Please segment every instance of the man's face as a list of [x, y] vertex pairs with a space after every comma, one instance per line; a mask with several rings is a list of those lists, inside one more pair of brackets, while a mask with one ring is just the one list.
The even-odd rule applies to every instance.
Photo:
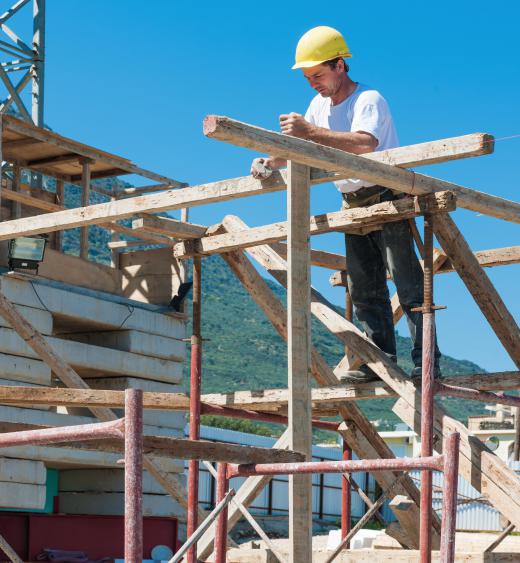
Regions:
[[328, 64], [322, 64], [312, 67], [302, 69], [304, 75], [308, 81], [311, 87], [324, 97], [332, 97], [338, 90], [340, 88], [342, 76], [344, 74], [344, 70], [342, 64], [338, 63], [335, 68], [331, 68]]

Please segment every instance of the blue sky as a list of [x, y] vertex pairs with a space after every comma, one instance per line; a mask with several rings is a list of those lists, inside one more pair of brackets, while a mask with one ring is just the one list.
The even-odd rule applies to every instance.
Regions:
[[[200, 2], [196, 4], [169, 1], [105, 0], [73, 1], [47, 0], [46, 122], [57, 132], [130, 158], [140, 165], [193, 184], [248, 174], [253, 152], [203, 138], [201, 121], [208, 112], [220, 114], [275, 130], [279, 113], [304, 112], [313, 94], [298, 70], [290, 71], [297, 39], [308, 29], [317, 25], [330, 25], [344, 32], [352, 52], [351, 78], [377, 87], [390, 102], [402, 145], [482, 131], [500, 137], [520, 134], [519, 98], [520, 72], [517, 26], [520, 9], [517, 2], [450, 1], [440, 0], [434, 3], [377, 0], [324, 5], [320, 13], [316, 2]], [[471, 359], [489, 371], [513, 369], [513, 365], [464, 287], [454, 274], [437, 277], [436, 301], [449, 307], [438, 314], [438, 331], [441, 350], [455, 357]], [[518, 201], [518, 187], [520, 138], [498, 142], [494, 155], [422, 168], [421, 172]], [[284, 193], [193, 209], [191, 221], [207, 224], [217, 223], [226, 213], [235, 213], [254, 226], [285, 218]], [[475, 250], [519, 244], [519, 226], [457, 210], [455, 220]], [[520, 314], [518, 294], [520, 265], [486, 270], [517, 320]], [[338, 209], [340, 196], [331, 185], [312, 188], [313, 214]], [[330, 288], [327, 270], [313, 269], [313, 282], [332, 302], [343, 303], [343, 290]], [[313, 247], [342, 252], [342, 236], [338, 234], [313, 238]], [[402, 334], [408, 333], [403, 321], [397, 327]]]

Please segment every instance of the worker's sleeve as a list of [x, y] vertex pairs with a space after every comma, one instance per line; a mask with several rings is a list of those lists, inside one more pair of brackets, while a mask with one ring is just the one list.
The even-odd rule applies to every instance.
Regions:
[[390, 113], [388, 105], [385, 99], [379, 93], [370, 91], [361, 95], [355, 104], [351, 129], [352, 132], [365, 132], [372, 135], [380, 142], [385, 128], [390, 117]]
[[315, 120], [313, 116], [312, 107], [310, 104], [304, 116], [305, 120], [310, 123], [314, 125], [316, 125]]

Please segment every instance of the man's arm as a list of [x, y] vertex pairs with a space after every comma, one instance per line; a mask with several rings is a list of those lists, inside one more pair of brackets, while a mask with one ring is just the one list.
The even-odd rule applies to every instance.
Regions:
[[356, 154], [362, 154], [372, 152], [377, 148], [378, 140], [371, 134], [363, 131], [351, 132], [342, 132], [332, 131], [328, 129], [311, 124], [302, 115], [295, 113], [285, 114], [280, 116], [280, 122], [282, 133], [293, 136], [309, 140], [348, 152]]
[[[353, 132], [342, 132], [332, 131], [328, 129], [311, 124], [302, 115], [295, 113], [285, 114], [280, 116], [280, 124], [282, 133], [308, 140], [355, 154], [361, 154], [373, 152], [377, 148], [378, 140], [370, 133], [361, 131]], [[257, 158], [253, 160], [251, 167], [251, 174], [256, 178], [266, 178], [270, 173], [266, 173], [264, 169], [275, 170], [285, 167], [288, 163], [285, 159], [272, 156], [264, 158]]]

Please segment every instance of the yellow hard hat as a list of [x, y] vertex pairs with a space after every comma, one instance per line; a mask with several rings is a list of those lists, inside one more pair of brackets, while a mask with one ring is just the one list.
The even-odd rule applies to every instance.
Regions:
[[324, 26], [318, 26], [306, 32], [299, 41], [296, 50], [295, 63], [291, 69], [308, 68], [339, 57], [350, 58], [352, 55], [341, 33], [332, 27]]

